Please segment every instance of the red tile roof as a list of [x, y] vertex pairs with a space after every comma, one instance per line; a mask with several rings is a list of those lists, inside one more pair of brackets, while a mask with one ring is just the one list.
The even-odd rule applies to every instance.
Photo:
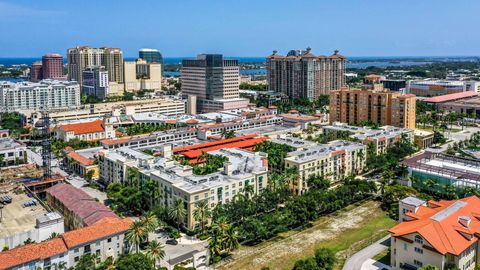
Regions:
[[55, 238], [55, 239], [44, 241], [44, 242], [25, 245], [9, 250], [8, 251], [0, 252], [0, 269], [9, 269], [16, 266], [33, 261], [49, 258], [49, 257], [63, 253], [67, 251], [64, 241], [60, 238]]
[[103, 121], [101, 120], [95, 120], [95, 121], [79, 123], [61, 125], [57, 128], [62, 129], [66, 132], [68, 132], [72, 131], [75, 135], [91, 133], [102, 132], [104, 131]]
[[478, 95], [478, 93], [471, 91], [468, 91], [464, 92], [456, 93], [444, 95], [432, 97], [426, 99], [423, 101], [430, 103], [439, 103], [457, 100], [460, 99], [473, 97]]
[[65, 208], [79, 216], [87, 226], [91, 225], [100, 220], [107, 217], [111, 217], [118, 218], [118, 216], [106, 206], [96, 201], [86, 193], [80, 189], [74, 187], [68, 184], [58, 184], [46, 190], [47, 194], [54, 197], [58, 200], [63, 204]]
[[70, 248], [74, 247], [101, 239], [128, 231], [128, 230], [133, 222], [131, 219], [127, 218], [121, 219], [117, 217], [115, 218], [105, 218], [99, 221], [94, 224], [87, 227], [64, 233], [62, 237], [67, 247]]
[[121, 219], [117, 217], [112, 218], [105, 218], [90, 226], [64, 233], [60, 237], [38, 243], [25, 245], [6, 251], [0, 253], [0, 269], [3, 270], [10, 269], [16, 266], [38, 260], [42, 260], [66, 252], [70, 249], [80, 245], [89, 243], [112, 236], [124, 233], [128, 230], [133, 222], [131, 219], [127, 218]]
[[69, 157], [81, 164], [81, 165], [88, 166], [94, 165], [95, 161], [96, 160], [85, 157], [74, 151], [67, 151], [67, 153], [68, 157]]
[[[450, 253], [457, 256], [479, 239], [477, 236], [480, 232], [480, 199], [474, 195], [457, 201], [449, 201], [429, 202], [429, 207], [421, 205], [416, 213], [407, 213], [413, 220], [403, 222], [393, 227], [389, 231], [394, 237], [398, 237], [415, 233], [419, 234], [437, 251], [442, 254]], [[470, 219], [469, 226], [464, 226], [459, 223], [459, 217], [466, 217]], [[465, 237], [466, 233], [470, 237]]]

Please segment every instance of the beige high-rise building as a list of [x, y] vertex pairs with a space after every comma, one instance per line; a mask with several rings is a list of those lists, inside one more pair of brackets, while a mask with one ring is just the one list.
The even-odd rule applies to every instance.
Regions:
[[157, 63], [148, 63], [140, 58], [135, 61], [124, 61], [124, 69], [125, 91], [129, 92], [143, 90], [148, 90], [161, 91], [162, 82], [162, 68], [161, 64]]
[[282, 93], [292, 98], [305, 98], [312, 100], [316, 99], [321, 95], [329, 94], [331, 90], [338, 90], [345, 86], [345, 64], [346, 58], [335, 51], [333, 55], [329, 56], [315, 56], [308, 47], [305, 51], [295, 50], [290, 51], [286, 56], [281, 56], [275, 50], [272, 55], [267, 57], [266, 62], [268, 89], [270, 90]]
[[390, 91], [386, 89], [380, 84], [365, 85], [362, 89], [354, 89], [344, 88], [340, 90], [332, 91], [330, 95], [330, 123], [339, 122], [355, 125], [365, 122], [374, 123], [380, 125], [390, 125], [403, 128], [415, 128], [415, 122], [416, 104], [415, 95], [409, 94], [403, 95], [399, 92]]
[[95, 66], [104, 66], [108, 73], [109, 81], [121, 84], [123, 83], [123, 54], [120, 48], [93, 48], [86, 46], [77, 46], [77, 47], [68, 49], [67, 52], [68, 80], [78, 81], [82, 85], [83, 81], [82, 74], [85, 69]]

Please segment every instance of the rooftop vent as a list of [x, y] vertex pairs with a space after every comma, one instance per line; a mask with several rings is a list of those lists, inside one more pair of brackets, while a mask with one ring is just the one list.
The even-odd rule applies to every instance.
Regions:
[[467, 228], [468, 228], [471, 221], [471, 218], [467, 216], [459, 216], [458, 218], [458, 222], [463, 226]]

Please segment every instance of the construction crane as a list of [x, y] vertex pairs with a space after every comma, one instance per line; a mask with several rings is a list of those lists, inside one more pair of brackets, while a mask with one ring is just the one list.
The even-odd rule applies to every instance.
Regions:
[[42, 135], [41, 146], [43, 177], [44, 180], [52, 177], [52, 173], [51, 166], [51, 142], [50, 123], [50, 119], [48, 109], [46, 105], [41, 108], [42, 120], [43, 118], [42, 125]]

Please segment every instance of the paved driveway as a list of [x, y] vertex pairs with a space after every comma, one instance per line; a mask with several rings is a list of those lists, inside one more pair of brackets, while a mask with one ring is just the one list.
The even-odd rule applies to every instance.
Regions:
[[356, 253], [347, 259], [343, 268], [343, 270], [361, 270], [364, 263], [368, 260], [389, 247], [390, 245], [390, 235], [388, 235], [383, 238], [369, 246]]

